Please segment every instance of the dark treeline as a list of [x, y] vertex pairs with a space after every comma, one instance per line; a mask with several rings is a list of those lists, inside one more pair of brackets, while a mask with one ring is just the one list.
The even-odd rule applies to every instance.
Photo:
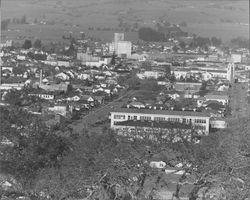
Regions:
[[140, 39], [146, 41], [155, 41], [153, 42], [164, 41], [165, 39], [164, 34], [161, 33], [151, 28], [147, 27], [143, 27], [138, 30], [138, 34]]
[[10, 24], [10, 19], [5, 19], [7, 20], [2, 20], [1, 23], [1, 30], [7, 30], [8, 28], [9, 22]]
[[[149, 27], [143, 27], [139, 29], [138, 32], [139, 37], [141, 40], [154, 42], [165, 41], [169, 39], [164, 36], [164, 34]], [[191, 42], [190, 47], [194, 48], [199, 47], [206, 47], [209, 45], [219, 46], [222, 44], [222, 40], [220, 38], [212, 37], [211, 38], [207, 37], [196, 37], [196, 35], [193, 36], [193, 41]]]
[[20, 18], [16, 18], [10, 19], [10, 18], [2, 20], [1, 21], [1, 30], [6, 30], [8, 29], [8, 25], [11, 23], [16, 24], [27, 24], [26, 16], [25, 15]]
[[250, 49], [250, 43], [249, 39], [244, 38], [240, 37], [236, 37], [238, 38], [234, 38], [231, 40], [231, 44], [235, 47], [242, 48], [246, 48]]

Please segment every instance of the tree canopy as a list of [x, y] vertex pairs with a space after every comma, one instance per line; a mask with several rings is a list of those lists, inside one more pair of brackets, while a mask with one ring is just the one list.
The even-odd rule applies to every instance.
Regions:
[[31, 40], [25, 40], [23, 46], [24, 49], [30, 49], [32, 46], [32, 44]]
[[146, 41], [153, 41], [157, 42], [160, 41], [164, 41], [165, 37], [163, 36], [165, 35], [151, 28], [147, 27], [143, 27], [138, 30], [138, 34], [140, 39]]

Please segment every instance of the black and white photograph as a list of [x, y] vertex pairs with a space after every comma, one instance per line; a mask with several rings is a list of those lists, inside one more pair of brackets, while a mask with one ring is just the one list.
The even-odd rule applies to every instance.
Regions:
[[0, 200], [250, 200], [250, 26], [250, 0], [0, 0], [0, 192]]

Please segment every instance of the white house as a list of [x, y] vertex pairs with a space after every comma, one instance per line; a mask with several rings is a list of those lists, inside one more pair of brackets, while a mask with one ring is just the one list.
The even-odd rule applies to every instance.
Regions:
[[91, 75], [87, 73], [80, 73], [82, 74], [78, 74], [77, 78], [82, 80], [86, 80], [91, 78]]
[[63, 115], [61, 116], [66, 116], [67, 114], [67, 109], [68, 111], [67, 106], [61, 105], [56, 105], [53, 107], [48, 107], [48, 111], [50, 111], [56, 114]]
[[169, 93], [168, 96], [175, 100], [181, 97], [180, 96], [178, 93], [177, 93]]
[[40, 93], [42, 94], [38, 93], [40, 94], [28, 94], [28, 96], [36, 96], [42, 99], [48, 100], [52, 100], [56, 97], [54, 95], [48, 94], [44, 94]]
[[139, 108], [145, 108], [145, 105], [143, 103], [135, 101], [132, 102], [127, 105], [127, 107], [133, 107], [141, 109]]
[[150, 166], [151, 168], [155, 168], [162, 169], [166, 167], [166, 163], [162, 161], [159, 162], [153, 161], [151, 163], [150, 161]]
[[223, 118], [211, 118], [210, 123], [211, 124], [211, 128], [218, 129], [223, 129], [227, 128], [228, 125], [225, 119]]
[[217, 95], [209, 94], [205, 96], [206, 101], [211, 101], [209, 100], [213, 101], [217, 101], [222, 103], [222, 105], [227, 105], [229, 103], [229, 99], [228, 95]]
[[72, 64], [68, 61], [57, 61], [57, 66], [59, 66], [70, 67], [71, 65]]
[[157, 71], [144, 71], [146, 72], [138, 73], [137, 74], [138, 78], [143, 79], [147, 78], [151, 78], [158, 79], [159, 77], [163, 77], [165, 76], [165, 72]]
[[56, 75], [55, 76], [55, 77], [65, 81], [65, 80], [69, 80], [70, 78], [70, 76], [63, 72], [60, 73]]
[[67, 101], [79, 101], [81, 98], [78, 96], [76, 95], [72, 97], [69, 97], [68, 96]]
[[17, 55], [17, 60], [23, 61], [27, 58], [26, 57], [25, 55]]

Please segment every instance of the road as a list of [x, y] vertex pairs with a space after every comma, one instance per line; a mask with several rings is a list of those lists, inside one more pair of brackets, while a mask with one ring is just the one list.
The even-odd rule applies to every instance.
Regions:
[[128, 97], [132, 96], [135, 92], [136, 91], [130, 91], [124, 90], [124, 92], [122, 92], [121, 96], [113, 101], [108, 103], [109, 104], [104, 105], [101, 107], [89, 112], [88, 114], [83, 117], [79, 120], [75, 121], [71, 126], [75, 132], [80, 133], [81, 133], [83, 129], [85, 129], [90, 130], [90, 126], [94, 124], [95, 124], [95, 122], [104, 120], [108, 118], [110, 111], [114, 109], [119, 108], [127, 102], [128, 98]]
[[231, 93], [230, 95], [231, 99], [230, 101], [230, 105], [232, 112], [232, 118], [234, 119], [238, 119], [250, 116], [250, 104], [248, 104], [247, 97], [247, 83], [236, 83], [235, 85], [234, 83], [231, 89]]

